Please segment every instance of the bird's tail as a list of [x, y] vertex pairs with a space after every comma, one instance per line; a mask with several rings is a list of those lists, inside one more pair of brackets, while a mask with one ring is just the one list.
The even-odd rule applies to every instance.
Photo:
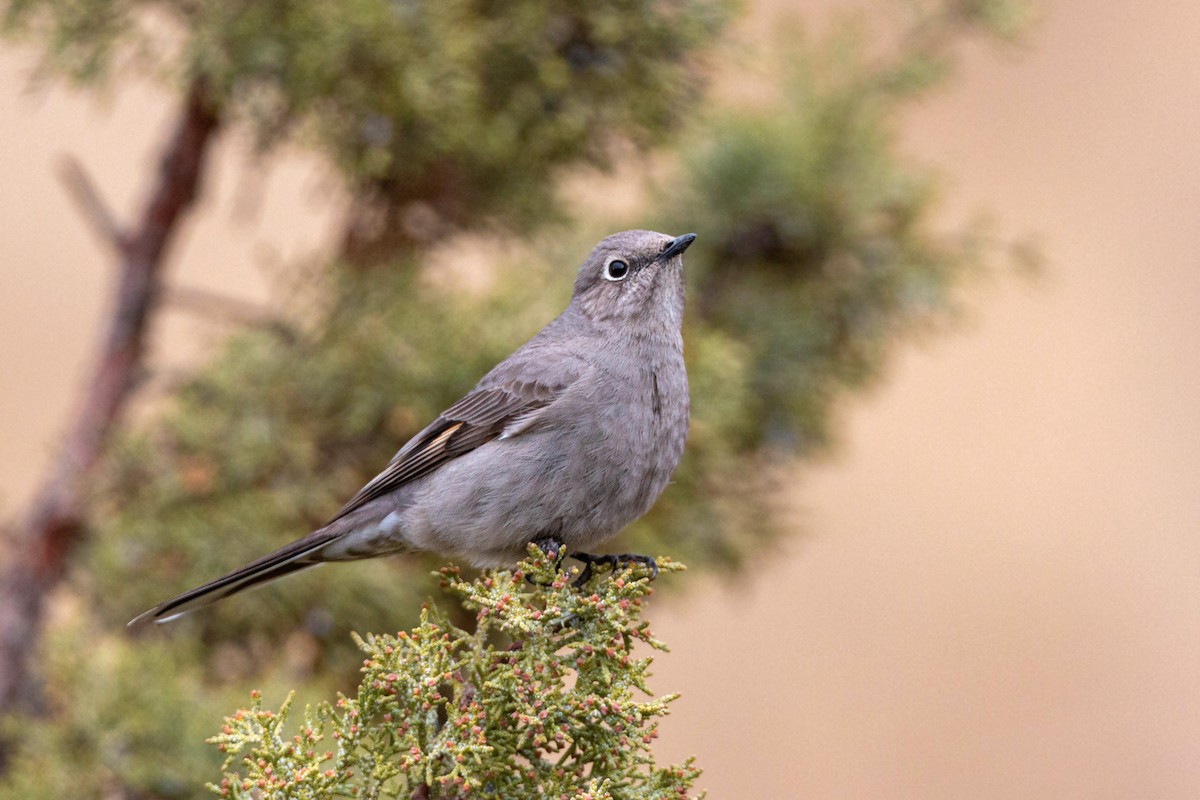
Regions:
[[219, 578], [183, 593], [148, 610], [128, 622], [128, 627], [140, 627], [149, 623], [164, 623], [192, 610], [208, 605], [243, 590], [264, 584], [289, 574], [323, 563], [323, 559], [317, 557], [319, 551], [337, 537], [337, 533], [326, 528], [314, 532]]

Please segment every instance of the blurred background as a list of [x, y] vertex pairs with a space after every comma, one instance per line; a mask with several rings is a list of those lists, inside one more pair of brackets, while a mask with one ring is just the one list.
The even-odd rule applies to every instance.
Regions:
[[[36, 661], [46, 697], [39, 713], [4, 728], [20, 731], [0, 796], [200, 796], [220, 761], [197, 743], [258, 686], [277, 704], [290, 686], [311, 700], [354, 685], [347, 631], [401, 628], [430, 588], [418, 579], [426, 565], [367, 564], [325, 569], [134, 641], [119, 626], [145, 606], [283, 542], [340, 503], [412, 431], [563, 305], [575, 265], [598, 236], [625, 226], [696, 231], [687, 337], [697, 420], [678, 482], [626, 541], [633, 549], [672, 553], [695, 568], [658, 596], [651, 619], [673, 652], [657, 656], [652, 689], [682, 692], [656, 746], [663, 763], [696, 754], [710, 797], [1186, 798], [1200, 786], [1200, 328], [1200, 5], [1178, 2], [1106, 4], [1045, 0], [1024, 14], [1012, 4], [756, 1], [731, 10], [718, 3], [641, 4], [635, 33], [602, 16], [560, 33], [557, 55], [593, 83], [578, 87], [543, 63], [537, 79], [568, 99], [536, 107], [507, 134], [529, 164], [498, 145], [452, 179], [443, 171], [497, 124], [482, 110], [446, 141], [479, 100], [458, 98], [453, 46], [418, 53], [435, 67], [406, 83], [420, 112], [340, 89], [314, 65], [289, 104], [236, 76], [242, 56], [255, 70], [258, 43], [231, 39], [221, 62], [178, 30], [166, 3], [138, 23], [150, 36], [73, 55], [46, 44], [69, 26], [70, 3], [12, 4], [0, 58], [0, 309], [3, 515], [20, 520], [52, 463], [90, 368], [118, 264], [63, 189], [64, 154], [76, 158], [120, 219], [135, 219], [197, 63], [212, 66], [211, 92], [223, 115], [198, 201], [166, 257], [166, 283], [193, 291], [157, 311], [137, 391], [89, 488], [87, 533], [46, 596]], [[396, 115], [341, 129], [373, 102]], [[396, 167], [413, 142], [435, 153], [425, 162]], [[480, 32], [500, 60], [512, 57], [494, 27]], [[621, 59], [607, 62], [596, 30], [616, 38]]]

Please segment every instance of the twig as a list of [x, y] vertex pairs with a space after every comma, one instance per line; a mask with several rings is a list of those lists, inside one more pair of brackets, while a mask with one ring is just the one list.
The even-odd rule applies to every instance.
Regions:
[[199, 287], [169, 285], [164, 288], [163, 301], [174, 309], [205, 317], [222, 319], [226, 321], [247, 326], [273, 329], [291, 335], [290, 326], [276, 315], [267, 306]]
[[104, 201], [93, 181], [80, 161], [71, 155], [64, 155], [58, 160], [57, 173], [67, 192], [86, 221], [105, 246], [109, 247], [119, 255], [123, 255], [129, 245], [129, 237], [118, 222], [115, 215]]

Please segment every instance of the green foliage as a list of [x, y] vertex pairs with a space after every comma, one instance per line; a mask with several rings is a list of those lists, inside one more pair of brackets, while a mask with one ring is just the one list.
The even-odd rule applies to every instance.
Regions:
[[[306, 710], [303, 725], [293, 734], [287, 725], [291, 697], [278, 712], [263, 709], [257, 692], [250, 707], [228, 718], [221, 734], [210, 740], [228, 755], [224, 780], [211, 788], [222, 797], [246, 798], [385, 797], [619, 798], [683, 798], [699, 773], [691, 764], [656, 768], [649, 746], [673, 696], [644, 700], [650, 658], [635, 655], [636, 644], [665, 651], [642, 619], [642, 601], [651, 591], [645, 567], [631, 567], [618, 574], [595, 574], [580, 587], [571, 586], [574, 573], [561, 573], [531, 544], [529, 559], [512, 571], [487, 572], [473, 581], [463, 580], [455, 567], [440, 571], [448, 587], [475, 616], [474, 631], [457, 627], [435, 609], [423, 609], [418, 626], [395, 635], [356, 638], [366, 657], [357, 694]], [[666, 559], [659, 564], [664, 573], [682, 568]]]
[[249, 124], [265, 147], [295, 133], [327, 154], [359, 192], [383, 205], [382, 225], [393, 238], [422, 241], [487, 223], [527, 224], [554, 211], [552, 174], [561, 166], [580, 163], [607, 164], [613, 142], [658, 143], [674, 128], [700, 89], [693, 63], [699, 47], [711, 41], [726, 16], [723, 0], [611, 0], [583, 4], [564, 0], [403, 0], [284, 0], [184, 2], [180, 0], [12, 0], [6, 7], [7, 30], [37, 34], [49, 43], [49, 64], [82, 81], [102, 78], [113, 68], [116, 54], [136, 50], [160, 69], [188, 80], [201, 77], [228, 118]]
[[128, 794], [147, 797], [199, 797], [198, 788], [219, 768], [219, 760], [197, 746], [220, 718], [218, 702], [234, 703], [234, 694], [207, 688], [197, 660], [199, 643], [140, 642], [131, 648], [120, 632], [97, 633], [103, 628], [79, 609], [72, 609], [41, 645], [38, 665], [47, 689], [45, 717], [5, 720], [0, 731], [12, 745], [9, 768], [0, 781], [0, 797], [4, 800], [55, 800], [62, 797], [99, 798]]

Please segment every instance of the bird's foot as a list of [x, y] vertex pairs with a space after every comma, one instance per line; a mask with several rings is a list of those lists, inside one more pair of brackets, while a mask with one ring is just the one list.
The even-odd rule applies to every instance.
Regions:
[[[562, 561], [566, 554], [565, 545], [559, 540], [552, 536], [536, 539], [532, 542], [554, 565], [555, 572], [559, 571]], [[543, 584], [536, 581], [529, 575], [525, 575], [526, 579], [530, 584], [540, 586], [548, 586], [552, 584]]]
[[574, 587], [582, 586], [591, 578], [594, 565], [609, 566], [614, 572], [621, 567], [636, 563], [646, 566], [650, 571], [649, 581], [655, 579], [658, 575], [659, 570], [655, 559], [649, 556], [628, 553], [622, 554], [605, 554], [599, 555], [582, 552], [572, 552], [571, 557], [584, 563], [584, 568], [572, 583]]

